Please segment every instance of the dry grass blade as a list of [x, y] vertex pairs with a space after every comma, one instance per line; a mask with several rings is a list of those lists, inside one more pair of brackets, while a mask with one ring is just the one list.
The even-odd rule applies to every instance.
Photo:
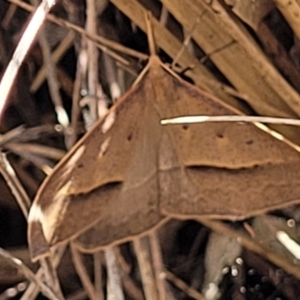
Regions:
[[231, 115], [225, 116], [206, 116], [185, 116], [166, 119], [161, 120], [161, 125], [174, 124], [191, 124], [195, 123], [216, 122], [246, 122], [253, 123], [258, 122], [272, 124], [282, 124], [296, 126], [300, 126], [300, 120], [296, 119], [283, 118], [279, 118], [259, 116], [235, 116]]
[[37, 277], [34, 274], [22, 261], [16, 258], [11, 256], [8, 252], [1, 248], [0, 249], [0, 255], [4, 258], [10, 263], [22, 272], [25, 278], [26, 278], [30, 281], [35, 283], [40, 289], [43, 294], [47, 297], [52, 300], [61, 300], [58, 296], [54, 294], [52, 290], [48, 287]]
[[95, 289], [85, 269], [83, 261], [81, 256], [78, 250], [71, 244], [71, 249], [73, 261], [77, 272], [86, 291], [90, 299], [95, 300], [99, 299], [97, 296]]
[[156, 283], [152, 267], [151, 260], [149, 253], [148, 238], [146, 237], [142, 237], [144, 238], [138, 238], [134, 239], [133, 244], [135, 252], [138, 262], [142, 280], [145, 296], [146, 300], [153, 300], [158, 299], [158, 296]]
[[41, 156], [45, 157], [59, 161], [65, 154], [65, 151], [51, 147], [46, 146], [32, 143], [10, 143], [6, 145], [6, 148], [12, 151], [17, 153], [22, 156], [23, 154], [27, 153], [39, 156]]
[[189, 296], [194, 299], [201, 300], [205, 300], [205, 298], [198, 292], [191, 288], [184, 282], [180, 279], [178, 278], [172, 273], [168, 271], [165, 271], [165, 273], [166, 279], [173, 283], [176, 286], [183, 291]]
[[12, 87], [17, 74], [22, 63], [26, 55], [36, 36], [38, 31], [42, 25], [48, 12], [55, 3], [55, 0], [43, 0], [35, 12], [19, 43], [9, 64], [6, 69], [1, 81], [0, 86], [0, 118], [3, 114], [4, 110], [10, 91]]
[[31, 202], [27, 194], [18, 179], [14, 171], [14, 170], [7, 159], [6, 155], [4, 153], [0, 153], [0, 171], [3, 177], [5, 178], [6, 182], [10, 188], [18, 203], [26, 219], [27, 219], [28, 215], [29, 208], [31, 204]]
[[[142, 60], [146, 60], [148, 57], [148, 55], [142, 53], [129, 48], [122, 45], [113, 41], [100, 36], [89, 33], [87, 31], [80, 27], [76, 25], [64, 20], [65, 19], [58, 18], [50, 14], [47, 16], [47, 20], [48, 20], [60, 26], [67, 27], [65, 28], [71, 29], [89, 39], [97, 43], [97, 42], [101, 44], [102, 46], [110, 48], [114, 50]], [[22, 1], [16, 0], [7, 0], [12, 3], [13, 3], [26, 10], [32, 12], [34, 9], [34, 7]], [[101, 49], [104, 50], [104, 48]]]
[[[72, 45], [75, 37], [74, 33], [70, 31], [59, 45], [52, 54], [51, 61], [52, 59], [53, 63], [57, 63], [65, 53]], [[36, 92], [44, 80], [46, 75], [46, 65], [44, 64], [36, 76], [30, 87], [30, 91], [34, 93], [35, 92]]]
[[112, 247], [108, 247], [105, 251], [105, 257], [107, 269], [108, 279], [107, 278], [108, 290], [108, 298], [112, 297], [116, 300], [124, 300], [125, 298], [123, 291], [122, 286], [121, 280], [118, 267], [117, 265], [116, 256], [114, 252]]

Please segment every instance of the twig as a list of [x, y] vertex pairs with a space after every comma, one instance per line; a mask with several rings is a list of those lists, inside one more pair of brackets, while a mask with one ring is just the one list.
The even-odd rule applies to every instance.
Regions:
[[48, 286], [54, 291], [56, 296], [59, 300], [63, 300], [65, 299], [63, 295], [61, 290], [60, 285], [55, 268], [53, 262], [52, 257], [47, 257], [39, 260], [43, 270], [45, 279], [47, 283]]
[[164, 269], [162, 256], [158, 238], [156, 232], [152, 232], [149, 234], [149, 238], [151, 250], [153, 261], [153, 267], [155, 275], [156, 280], [159, 299], [163, 300], [167, 299], [171, 297], [167, 297], [166, 285], [164, 276], [162, 276], [164, 273]]
[[[57, 63], [65, 53], [72, 45], [74, 40], [74, 34], [71, 30], [59, 45], [53, 52], [51, 56], [51, 59], [53, 63]], [[39, 71], [36, 76], [30, 87], [30, 91], [34, 93], [35, 92], [36, 92], [44, 80], [46, 75], [46, 65], [44, 64]]]
[[102, 288], [102, 270], [101, 259], [101, 255], [99, 251], [93, 254], [94, 260], [94, 280], [95, 292], [98, 300], [103, 300], [104, 298]]
[[[28, 287], [24, 294], [22, 296], [20, 300], [32, 300], [36, 298], [39, 292], [39, 287], [34, 283], [36, 282], [31, 282]], [[52, 258], [53, 262], [53, 265], [56, 269], [59, 264], [62, 257], [65, 251], [66, 247], [67, 246], [63, 245], [56, 249], [56, 250]], [[39, 269], [35, 275], [36, 278], [40, 280], [42, 280], [43, 277], [44, 279], [44, 271], [42, 267]]]
[[135, 252], [138, 262], [140, 271], [145, 294], [146, 300], [151, 300], [158, 299], [157, 294], [156, 284], [150, 260], [148, 247], [146, 244], [146, 237], [141, 237], [143, 238], [137, 238], [133, 240], [133, 244]]
[[194, 299], [201, 300], [205, 300], [205, 299], [202, 294], [201, 294], [195, 290], [189, 287], [187, 284], [177, 277], [172, 273], [168, 271], [165, 271], [165, 275], [167, 280], [171, 281], [173, 284], [186, 293], [186, 294]]
[[0, 171], [6, 182], [10, 188], [12, 193], [15, 197], [26, 219], [27, 219], [28, 215], [28, 211], [31, 204], [31, 202], [26, 192], [17, 177], [14, 170], [7, 159], [5, 154], [1, 152], [0, 155]]
[[47, 14], [51, 8], [55, 4], [55, 0], [43, 0], [42, 2], [36, 10], [31, 19], [19, 42], [17, 47], [6, 69], [0, 84], [0, 120], [1, 120], [7, 101], [8, 97], [14, 81], [17, 75], [19, 69], [26, 55], [36, 36], [38, 31], [42, 25], [45, 19]]
[[108, 247], [105, 251], [105, 256], [107, 269], [108, 277], [109, 292], [112, 294], [115, 300], [124, 300], [125, 298], [123, 293], [121, 281], [118, 267], [117, 266], [116, 257], [112, 247]]
[[51, 291], [51, 289], [42, 282], [20, 259], [13, 257], [6, 251], [4, 249], [0, 248], [0, 255], [4, 258], [19, 270], [23, 273], [24, 277], [28, 279], [29, 281], [33, 282], [38, 286], [42, 293], [50, 299], [55, 300], [60, 300], [60, 298]]
[[[142, 53], [122, 45], [106, 38], [88, 33], [87, 31], [78, 26], [64, 20], [65, 19], [58, 18], [50, 14], [47, 16], [47, 20], [48, 20], [60, 26], [67, 27], [65, 28], [71, 29], [80, 34], [95, 42], [99, 43], [102, 45], [115, 50], [116, 51], [126, 54], [130, 56], [135, 57], [141, 60], [145, 60], [148, 59], [148, 55]], [[10, 2], [15, 4], [24, 9], [28, 11], [33, 11], [34, 7], [22, 1], [18, 0], [7, 0]], [[102, 48], [102, 51], [104, 51], [104, 48]]]
[[85, 268], [80, 254], [74, 245], [71, 242], [71, 251], [74, 264], [74, 265], [82, 283], [87, 292], [88, 295], [90, 299], [94, 300], [98, 300], [99, 299], [96, 294], [96, 292], [92, 283], [87, 273]]
[[162, 125], [175, 124], [191, 124], [196, 123], [219, 122], [243, 122], [254, 123], [258, 122], [272, 124], [278, 124], [287, 125], [300, 126], [300, 120], [296, 119], [286, 118], [268, 117], [264, 116], [248, 116], [230, 115], [216, 116], [198, 115], [193, 116], [187, 116], [177, 117], [166, 119], [162, 119], [161, 122]]

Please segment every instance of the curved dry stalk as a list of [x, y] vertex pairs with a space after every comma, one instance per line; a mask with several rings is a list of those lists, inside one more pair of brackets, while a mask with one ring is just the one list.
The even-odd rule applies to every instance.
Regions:
[[43, 294], [47, 297], [52, 300], [60, 300], [61, 298], [53, 293], [54, 292], [37, 277], [35, 275], [21, 260], [10, 255], [10, 253], [1, 248], [0, 249], [0, 255], [19, 270], [21, 271], [25, 278], [26, 278], [30, 281], [35, 283], [39, 288]]
[[55, 0], [43, 0], [42, 2], [36, 10], [31, 19], [19, 42], [11, 60], [6, 68], [0, 84], [0, 119], [3, 115], [4, 109], [6, 105], [9, 94], [20, 67], [26, 55], [46, 17], [47, 14], [55, 3]]

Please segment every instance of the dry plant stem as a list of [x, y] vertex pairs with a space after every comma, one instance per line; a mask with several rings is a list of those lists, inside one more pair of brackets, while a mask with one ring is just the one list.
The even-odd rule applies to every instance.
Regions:
[[65, 151], [59, 149], [46, 146], [38, 144], [30, 143], [12, 143], [14, 142], [7, 144], [5, 148], [10, 150], [16, 152], [20, 153], [22, 156], [22, 153], [26, 152], [30, 153], [34, 155], [41, 156], [56, 160], [59, 160], [66, 154]]
[[[98, 77], [98, 51], [94, 42], [90, 40], [86, 40], [87, 48], [87, 55], [88, 59], [87, 64], [87, 80], [88, 84], [87, 88], [88, 92], [88, 96], [92, 96], [94, 100], [90, 100], [96, 103], [88, 104], [89, 108], [89, 112], [90, 118], [92, 123], [95, 123], [98, 118], [97, 102], [98, 102], [96, 97], [97, 93]], [[86, 24], [86, 28], [87, 32], [92, 33], [90, 34], [96, 35], [97, 31], [97, 21], [95, 1], [93, 0], [86, 0], [87, 6], [86, 13], [87, 17]]]
[[205, 300], [204, 296], [195, 290], [191, 288], [184, 282], [169, 271], [165, 271], [165, 273], [166, 279], [173, 283], [174, 285], [183, 291], [189, 296], [194, 299], [201, 300]]
[[163, 260], [159, 243], [156, 232], [153, 232], [149, 234], [149, 239], [152, 256], [153, 262], [153, 267], [155, 275], [158, 294], [158, 298], [161, 300], [170, 299], [170, 295], [169, 294], [167, 298], [167, 293], [165, 279], [162, 275], [164, 274], [164, 269]]
[[146, 300], [154, 300], [158, 299], [157, 293], [156, 284], [152, 268], [149, 255], [149, 251], [147, 243], [147, 238], [145, 237], [141, 237], [143, 238], [137, 238], [133, 240], [133, 244], [135, 252], [135, 253], [137, 257], [139, 268], [141, 275], [144, 291]]
[[15, 197], [26, 219], [27, 219], [28, 215], [28, 211], [31, 204], [30, 200], [27, 194], [18, 179], [14, 171], [14, 170], [7, 159], [6, 155], [4, 153], [0, 153], [0, 171], [5, 180], [9, 187], [12, 193]]
[[[227, 96], [230, 95], [240, 98], [248, 102], [252, 101], [248, 96], [237, 91], [230, 87], [216, 81], [208, 71], [195, 59], [186, 53], [181, 58], [180, 63], [185, 67], [190, 66], [194, 66], [193, 73], [189, 74], [199, 87], [201, 87], [206, 90], [212, 92], [228, 103], [236, 107], [240, 107], [234, 98]], [[73, 30], [90, 39], [98, 42], [107, 47], [142, 60], [146, 60], [148, 56], [102, 37], [89, 35], [85, 30], [80, 27], [61, 19], [57, 18], [50, 14], [47, 17], [48, 20], [56, 24]], [[156, 41], [158, 37], [161, 42], [157, 44], [164, 49], [170, 56], [174, 57], [179, 50], [181, 46], [180, 42], [175, 39], [166, 29], [162, 30], [158, 27], [159, 36], [156, 36]], [[34, 11], [33, 7], [19, 0], [7, 0], [28, 11]], [[138, 19], [140, 14], [141, 16], [139, 23], [135, 20], [142, 29], [144, 25], [144, 19], [143, 14], [137, 13], [135, 15]], [[104, 47], [101, 51], [105, 51]], [[132, 73], [130, 69], [128, 73]]]
[[[228, 95], [232, 94], [236, 96], [238, 94], [240, 98], [250, 102], [247, 95], [239, 93], [232, 88], [216, 81], [212, 75], [204, 66], [200, 64], [198, 60], [190, 55], [186, 50], [179, 59], [180, 66], [184, 68], [193, 66], [193, 71], [188, 73], [188, 74], [194, 81], [197, 86], [215, 95], [226, 102], [235, 107], [241, 108], [237, 101]], [[155, 41], [158, 47], [162, 48], [170, 57], [174, 58], [180, 50], [182, 46], [181, 42], [154, 18], [153, 17], [152, 24], [154, 31]], [[144, 16], [146, 10], [137, 0], [111, 0], [112, 3], [125, 14], [146, 33], [145, 19]]]
[[[74, 32], [70, 31], [69, 31], [65, 38], [63, 40], [51, 55], [52, 62], [55, 64], [59, 61], [66, 52], [72, 45], [75, 37]], [[46, 67], [47, 66], [43, 65], [37, 74], [35, 78], [30, 87], [30, 91], [33, 93], [37, 91], [41, 85], [45, 78], [46, 74]]]
[[99, 299], [97, 296], [96, 292], [92, 283], [87, 273], [83, 263], [82, 258], [79, 252], [73, 244], [71, 243], [70, 249], [71, 248], [72, 257], [74, 264], [74, 265], [82, 283], [90, 299], [94, 300], [98, 300]]
[[219, 233], [228, 235], [229, 237], [236, 238], [241, 245], [249, 250], [254, 252], [264, 257], [276, 265], [284, 270], [288, 273], [295, 276], [298, 279], [300, 279], [300, 268], [287, 262], [280, 257], [276, 254], [272, 252], [268, 252], [257, 243], [243, 233], [234, 230], [230, 228], [230, 227], [219, 221], [215, 221], [203, 218], [197, 218], [196, 220], [212, 230]]
[[58, 300], [62, 299], [60, 298], [52, 292], [50, 288], [49, 288], [37, 277], [35, 275], [22, 261], [16, 258], [11, 256], [8, 252], [0, 248], [0, 255], [4, 258], [19, 270], [21, 271], [25, 278], [26, 278], [31, 282], [33, 282], [38, 286], [42, 293], [50, 299], [53, 300]]
[[[25, 292], [22, 296], [20, 300], [34, 300], [37, 296], [39, 292], [39, 286], [37, 285], [33, 282], [31, 282]], [[66, 246], [60, 246], [55, 252], [52, 259], [53, 259], [53, 264], [56, 269], [59, 264], [61, 259], [65, 251]], [[35, 275], [35, 276], [38, 280], [42, 280], [44, 277], [44, 272], [43, 268], [39, 268], [39, 269]]]
[[114, 66], [114, 62], [110, 56], [109, 56], [105, 53], [103, 53], [103, 58], [106, 74], [106, 75], [110, 90], [110, 94], [113, 101], [114, 103], [121, 95], [121, 90], [118, 83]]
[[98, 300], [103, 300], [104, 298], [102, 287], [102, 274], [101, 257], [101, 253], [99, 252], [97, 252], [93, 254], [94, 260], [94, 280], [95, 292]]
[[42, 50], [44, 63], [47, 70], [47, 78], [49, 89], [50, 94], [54, 105], [57, 117], [58, 122], [65, 128], [69, 126], [69, 121], [68, 116], [63, 106], [59, 90], [59, 84], [57, 78], [56, 72], [56, 68], [53, 61], [52, 60], [50, 46], [49, 48], [48, 42], [45, 36], [44, 31], [42, 31], [42, 33], [39, 38], [39, 42]]
[[0, 118], [2, 117], [5, 106], [11, 89], [14, 81], [17, 75], [19, 69], [26, 55], [36, 36], [39, 29], [43, 23], [47, 14], [51, 8], [55, 4], [55, 0], [43, 0], [42, 2], [36, 10], [31, 19], [19, 42], [17, 47], [5, 71], [0, 84]]
[[182, 46], [174, 58], [172, 62], [171, 67], [173, 69], [179, 60], [179, 59], [185, 50], [186, 48], [190, 54], [194, 56], [194, 50], [192, 44], [190, 43], [191, 37], [192, 39], [192, 34], [196, 28], [199, 23], [199, 17], [190, 31], [184, 30], [184, 40]]
[[[13, 169], [7, 160], [5, 155], [1, 153], [0, 156], [0, 170], [3, 176], [6, 180], [12, 192], [15, 196], [25, 217], [27, 220], [29, 205], [30, 207], [30, 201], [25, 191], [20, 183], [17, 178], [15, 173]], [[54, 270], [51, 263], [50, 259], [45, 259], [40, 262], [44, 265], [43, 266], [45, 276], [48, 276], [48, 284], [53, 290], [56, 295], [56, 299], [64, 299], [60, 289], [58, 279]], [[24, 265], [19, 259], [16, 264], [20, 263]], [[26, 274], [23, 275], [27, 278]]]
[[108, 289], [112, 299], [119, 300], [125, 300], [124, 294], [123, 292], [121, 280], [115, 254], [112, 247], [108, 247], [104, 252], [105, 253], [105, 257], [107, 269], [108, 283], [109, 288]]
[[299, 1], [295, 0], [274, 0], [274, 2], [277, 7], [286, 19], [293, 30], [293, 31], [299, 40], [300, 38], [300, 5]]
[[121, 271], [122, 276], [121, 277], [123, 286], [129, 296], [130, 297], [135, 300], [144, 300], [144, 296], [139, 287], [137, 287], [135, 283], [130, 276], [131, 269], [131, 265], [125, 260], [121, 252], [119, 247], [115, 247], [114, 250], [115, 255], [118, 263], [119, 268]]
[[300, 120], [296, 119], [284, 118], [280, 118], [261, 116], [243, 116], [233, 115], [215, 116], [199, 115], [197, 116], [185, 116], [166, 119], [161, 120], [161, 125], [174, 124], [186, 124], [212, 122], [243, 122], [256, 123], [256, 122], [272, 124], [282, 124], [287, 125], [300, 126]]
[[53, 264], [52, 259], [51, 257], [47, 257], [45, 258], [39, 260], [39, 261], [43, 269], [44, 275], [45, 280], [47, 284], [54, 292], [58, 299], [63, 300], [65, 299], [60, 288], [60, 286], [59, 279], [58, 279], [56, 271]]
[[[287, 105], [292, 108], [294, 112], [296, 112], [299, 117], [300, 115], [300, 98], [297, 92], [290, 86], [269, 61], [267, 61], [265, 57], [261, 51], [255, 43], [235, 21], [230, 17], [225, 9], [215, 0], [211, 8], [211, 9], [217, 13], [218, 17], [216, 20], [221, 23], [228, 33], [232, 36], [233, 40], [237, 41], [243, 48], [248, 54], [254, 67], [262, 74], [264, 74], [264, 78], [269, 85], [273, 88]], [[290, 2], [289, 0], [284, 2]]]
[[2, 135], [1, 133], [0, 136], [0, 145], [1, 147], [5, 146], [5, 144], [10, 142], [12, 140], [16, 138], [22, 134], [25, 130], [24, 126], [22, 125], [14, 128]]
[[[58, 25], [66, 28], [71, 29], [80, 34], [95, 42], [97, 42], [104, 46], [105, 46], [114, 50], [142, 60], [146, 60], [148, 57], [148, 55], [139, 52], [121, 45], [121, 44], [117, 43], [113, 41], [100, 36], [94, 35], [87, 32], [87, 31], [80, 27], [64, 20], [60, 18], [58, 18], [50, 14], [47, 16], [47, 20], [52, 22]], [[8, 1], [17, 5], [23, 9], [26, 10], [30, 12], [34, 11], [34, 7], [22, 1], [18, 0], [8, 0]]]
[[[88, 66], [88, 86], [89, 92], [88, 90], [89, 95], [96, 96], [97, 87], [98, 81], [98, 51], [93, 41], [88, 40], [87, 43]], [[97, 20], [95, 0], [86, 0], [87, 4], [87, 8], [86, 13], [87, 17], [86, 26], [86, 31], [93, 35], [97, 35]]]
[[1, 25], [4, 29], [8, 29], [7, 28], [16, 11], [17, 7], [15, 4], [10, 4], [9, 8], [7, 10], [4, 18], [1, 23]]
[[140, 289], [131, 278], [129, 275], [125, 274], [123, 274], [122, 277], [122, 283], [127, 295], [134, 300], [143, 300], [145, 299], [143, 294], [141, 290]]
[[70, 144], [74, 144], [77, 138], [77, 134], [76, 130], [80, 113], [79, 100], [80, 102], [80, 94], [82, 83], [83, 85], [84, 72], [83, 68], [82, 68], [80, 56], [82, 55], [82, 49], [79, 53], [77, 60], [76, 75], [73, 90], [72, 101], [71, 122], [72, 132], [70, 138]]

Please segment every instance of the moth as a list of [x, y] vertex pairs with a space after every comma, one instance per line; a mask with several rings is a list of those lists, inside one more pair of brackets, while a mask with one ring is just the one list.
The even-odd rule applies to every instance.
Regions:
[[84, 252], [92, 252], [108, 245], [124, 242], [155, 228], [171, 218], [187, 219], [201, 216], [231, 220], [238, 220], [300, 202], [300, 153], [283, 139], [273, 137], [264, 127], [249, 123], [206, 123], [187, 125], [161, 126], [160, 121], [171, 117], [187, 115], [239, 115], [240, 112], [226, 105], [220, 100], [181, 79], [162, 63], [157, 56], [152, 55], [142, 74], [139, 83], [133, 87], [113, 106], [105, 117], [97, 122], [91, 131], [82, 138], [56, 167], [53, 172], [43, 183], [37, 194], [30, 211], [28, 237], [32, 260], [49, 254], [49, 248], [71, 240]]

